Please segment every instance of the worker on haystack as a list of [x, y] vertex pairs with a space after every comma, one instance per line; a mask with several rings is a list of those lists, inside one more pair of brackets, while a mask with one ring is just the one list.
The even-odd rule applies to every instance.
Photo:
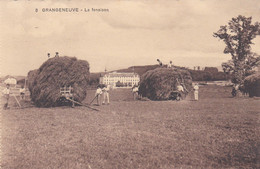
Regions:
[[196, 102], [198, 99], [199, 90], [198, 92], [199, 88], [198, 83], [195, 83], [194, 88], [193, 86], [194, 92], [194, 98]]
[[59, 53], [57, 51], [55, 57], [59, 57]]
[[134, 85], [132, 89], [133, 97], [135, 101], [138, 97], [140, 95], [138, 93], [139, 89], [137, 85]]
[[163, 64], [162, 63], [158, 58], [157, 61], [159, 63], [159, 67], [160, 65], [162, 68]]
[[109, 106], [109, 92], [110, 86], [109, 85], [105, 85], [102, 89], [103, 95], [104, 96], [103, 99], [103, 103], [102, 103], [104, 106], [106, 102]]
[[4, 95], [5, 99], [6, 100], [4, 105], [4, 109], [9, 109], [8, 102], [9, 104], [9, 98], [11, 93], [10, 90], [10, 84], [6, 84], [6, 88], [2, 91]]
[[20, 95], [20, 99], [23, 99], [21, 100], [25, 99], [25, 90], [24, 86], [21, 86], [20, 90], [19, 88]]
[[97, 99], [97, 105], [99, 106], [101, 102], [101, 97], [100, 99], [102, 92], [102, 90], [99, 84], [97, 87], [97, 89], [95, 95], [95, 96]]
[[167, 68], [172, 68], [172, 62], [171, 60], [167, 66]]

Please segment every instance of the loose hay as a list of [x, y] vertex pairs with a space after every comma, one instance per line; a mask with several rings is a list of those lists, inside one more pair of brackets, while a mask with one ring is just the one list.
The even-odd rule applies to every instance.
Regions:
[[44, 63], [43, 63], [39, 69], [32, 71], [28, 72], [28, 81], [29, 89], [31, 93], [31, 98], [35, 105], [39, 107], [45, 107], [60, 106], [60, 87], [67, 86], [72, 86], [73, 90], [74, 100], [80, 102], [85, 99], [87, 93], [86, 90], [89, 80], [89, 65], [88, 61], [78, 60], [74, 57], [69, 57], [66, 56], [62, 57], [57, 57], [49, 59]]
[[256, 73], [256, 74], [251, 75], [245, 78], [244, 83], [245, 90], [248, 92], [249, 96], [250, 97], [251, 97], [255, 96], [260, 97], [260, 73]]
[[170, 99], [171, 93], [176, 90], [177, 85], [178, 81], [180, 83], [184, 83], [185, 88], [189, 91], [192, 89], [192, 79], [190, 74], [187, 70], [183, 69], [178, 69], [160, 68], [156, 68], [158, 69], [151, 70], [145, 73], [141, 78], [139, 90], [139, 93], [144, 97], [146, 97], [152, 100], [166, 100]]

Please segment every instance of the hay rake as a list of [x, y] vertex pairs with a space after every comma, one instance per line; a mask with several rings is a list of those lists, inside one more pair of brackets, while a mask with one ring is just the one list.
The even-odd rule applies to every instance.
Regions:
[[60, 92], [61, 96], [68, 100], [68, 101], [72, 102], [73, 106], [75, 105], [73, 104], [77, 104], [88, 108], [92, 110], [98, 111], [100, 110], [91, 107], [87, 105], [85, 105], [81, 103], [74, 100], [73, 93], [73, 88], [71, 86], [67, 87], [65, 86], [60, 88]]

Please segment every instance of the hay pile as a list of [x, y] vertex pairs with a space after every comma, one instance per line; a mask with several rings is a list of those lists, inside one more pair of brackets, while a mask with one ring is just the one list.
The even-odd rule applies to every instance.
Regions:
[[260, 97], [260, 72], [257, 73], [252, 75], [251, 75], [245, 78], [244, 83], [245, 91], [247, 91], [249, 95], [249, 97], [253, 97], [255, 96]]
[[171, 92], [176, 90], [177, 85], [178, 81], [180, 83], [184, 83], [184, 85], [189, 92], [192, 88], [192, 79], [190, 74], [187, 70], [183, 69], [179, 69], [161, 68], [156, 68], [158, 69], [151, 70], [145, 73], [141, 78], [139, 90], [139, 93], [144, 97], [146, 97], [152, 100], [166, 100], [170, 99], [171, 93]]
[[60, 87], [67, 86], [73, 86], [74, 99], [79, 102], [85, 99], [87, 93], [86, 90], [88, 85], [89, 79], [89, 66], [88, 61], [78, 60], [74, 57], [68, 57], [57, 57], [49, 59], [41, 65], [39, 69], [28, 72], [28, 86], [31, 93], [31, 98], [35, 105], [39, 107], [50, 107], [57, 106], [61, 105], [60, 100]]

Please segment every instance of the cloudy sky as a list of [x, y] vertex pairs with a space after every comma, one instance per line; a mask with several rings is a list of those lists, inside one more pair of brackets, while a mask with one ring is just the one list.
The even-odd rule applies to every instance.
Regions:
[[[240, 15], [248, 16], [253, 16], [253, 22], [260, 21], [260, 0], [162, 0], [158, 1], [138, 0], [139, 1], [129, 0], [91, 1], [76, 0], [72, 1], [65, 1], [57, 0], [49, 1], [45, 0], [37, 1], [13, 1], [9, 0], [0, 2], [0, 18], [1, 22], [0, 31], [0, 56], [1, 72], [0, 76], [7, 75], [26, 75], [30, 70], [38, 68], [43, 62], [47, 60], [47, 53], [51, 53], [52, 57], [57, 50], [61, 55], [74, 56], [80, 59], [87, 60], [90, 64], [90, 71], [95, 72], [107, 70], [114, 70], [120, 68], [125, 68], [135, 65], [145, 65], [156, 64], [157, 57], [167, 64], [171, 59], [175, 65], [183, 66], [192, 68], [194, 66], [220, 66], [222, 62], [229, 60], [231, 56], [223, 54], [224, 43], [213, 37], [213, 32], [217, 31], [221, 25], [226, 25], [231, 18]], [[79, 8], [80, 12], [42, 12], [46, 8]], [[257, 37], [254, 41], [253, 51], [260, 53], [260, 37]], [[109, 12], [84, 12], [84, 8], [88, 9], [97, 8], [109, 9]], [[37, 7], [38, 12], [35, 11]]]

